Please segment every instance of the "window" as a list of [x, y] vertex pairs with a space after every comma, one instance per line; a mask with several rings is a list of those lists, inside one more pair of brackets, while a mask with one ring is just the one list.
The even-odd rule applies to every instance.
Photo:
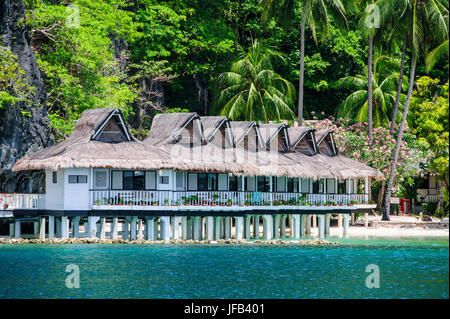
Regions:
[[258, 176], [257, 186], [257, 190], [261, 192], [269, 192], [270, 190], [270, 177], [264, 176]]
[[105, 170], [95, 170], [94, 173], [94, 188], [107, 188], [107, 173], [109, 173]]
[[323, 193], [324, 187], [324, 180], [322, 179], [314, 181], [313, 182], [313, 192], [314, 194]]
[[169, 176], [160, 176], [160, 184], [169, 184]]
[[68, 178], [68, 183], [71, 184], [83, 184], [87, 183], [87, 175], [69, 175]]
[[207, 173], [201, 173], [199, 174], [198, 175], [198, 180], [197, 187], [198, 185], [198, 190], [204, 191], [211, 190], [217, 190], [217, 174], [213, 173], [205, 174]]
[[288, 178], [287, 185], [287, 192], [297, 192], [299, 191], [298, 184], [298, 178]]
[[112, 171], [112, 189], [136, 190], [145, 190], [145, 171]]
[[154, 171], [146, 171], [145, 174], [145, 189], [150, 190], [155, 190], [156, 188], [156, 172]]
[[301, 182], [302, 184], [302, 188], [301, 186], [302, 193], [310, 193], [310, 178], [302, 178]]
[[55, 185], [57, 182], [57, 172], [52, 172], [52, 181]]
[[229, 179], [229, 190], [232, 191], [237, 191], [238, 189], [238, 177], [236, 176], [230, 176]]
[[345, 180], [339, 180], [338, 185], [338, 193], [341, 194], [346, 194], [347, 190], [346, 189], [346, 184], [347, 184]]

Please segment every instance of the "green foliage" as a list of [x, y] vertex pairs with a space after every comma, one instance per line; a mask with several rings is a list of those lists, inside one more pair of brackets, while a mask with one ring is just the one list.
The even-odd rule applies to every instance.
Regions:
[[217, 99], [217, 105], [222, 115], [225, 115], [234, 120], [258, 120], [266, 122], [270, 119], [279, 120], [283, 118], [295, 119], [295, 116], [292, 110], [295, 96], [295, 90], [292, 84], [283, 78], [273, 70], [272, 61], [276, 59], [283, 59], [283, 56], [279, 53], [259, 42], [255, 41], [250, 49], [246, 51], [240, 46], [238, 58], [232, 65], [229, 72], [222, 73], [218, 78], [219, 91]]
[[[373, 114], [373, 122], [375, 127], [389, 125], [396, 98], [399, 75], [399, 61], [393, 59], [386, 56], [382, 55], [374, 60], [374, 71], [372, 80], [373, 96], [372, 94], [373, 102], [372, 108]], [[342, 78], [337, 82], [337, 86], [342, 89], [352, 89], [354, 90], [343, 102], [338, 109], [338, 116], [348, 119], [355, 119], [362, 122], [367, 121], [368, 95], [367, 89], [368, 85], [367, 74], [360, 74], [355, 76], [349, 76]], [[399, 107], [399, 111], [397, 120], [400, 121], [403, 108], [403, 102], [405, 99], [405, 95], [401, 94]], [[406, 90], [408, 86], [408, 80], [405, 76], [402, 83], [403, 90]]]
[[62, 4], [56, 4], [52, 1], [36, 0], [30, 3], [27, 12], [27, 22], [33, 31], [33, 44], [36, 50], [39, 67], [43, 73], [48, 89], [48, 98], [47, 105], [50, 115], [51, 125], [55, 128], [58, 138], [62, 138], [71, 132], [77, 119], [84, 110], [92, 108], [105, 107], [120, 107], [127, 115], [129, 106], [136, 96], [132, 87], [124, 82], [126, 75], [120, 68], [119, 60], [127, 57], [115, 57], [112, 48], [112, 39], [119, 40], [132, 40], [137, 34], [132, 18], [132, 13], [118, 8], [127, 8], [126, 0], [97, 1], [91, 0], [77, 0], [71, 2], [78, 7], [68, 7]]
[[16, 56], [8, 49], [0, 46], [0, 109], [4, 108], [9, 105], [22, 101], [29, 101], [35, 89], [28, 83], [25, 72], [18, 64]]
[[444, 183], [448, 194], [449, 172], [449, 86], [448, 81], [443, 85], [439, 84], [439, 80], [424, 76], [417, 80], [417, 89], [413, 97], [411, 104], [411, 109], [414, 115], [415, 132], [420, 140], [424, 142], [433, 153], [430, 165], [430, 171], [435, 173]]

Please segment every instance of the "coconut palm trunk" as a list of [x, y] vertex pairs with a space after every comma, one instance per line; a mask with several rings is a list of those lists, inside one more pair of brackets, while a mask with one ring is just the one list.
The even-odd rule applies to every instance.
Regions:
[[301, 127], [303, 123], [303, 101], [304, 79], [304, 62], [305, 40], [305, 35], [306, 5], [306, 1], [303, 2], [303, 7], [301, 19], [301, 26], [300, 57], [299, 83], [298, 107], [298, 123]]
[[396, 121], [399, 105], [400, 98], [402, 89], [402, 85], [404, 69], [405, 56], [406, 50], [407, 39], [407, 35], [405, 34], [403, 41], [402, 53], [400, 69], [398, 86], [397, 89], [397, 93], [393, 111], [392, 116], [392, 118], [390, 126], [390, 134], [391, 136], [395, 133], [394, 132]]
[[372, 142], [373, 136], [373, 126], [372, 105], [373, 100], [372, 97], [372, 76], [373, 54], [373, 37], [372, 35], [369, 39], [368, 50], [368, 112], [367, 110], [368, 118], [368, 132], [369, 144], [373, 143]]
[[385, 180], [383, 180], [382, 179], [381, 184], [379, 191], [377, 202], [377, 210], [380, 211], [382, 210], [382, 203], [384, 195], [385, 189]]
[[385, 204], [385, 208], [383, 214], [382, 220], [390, 220], [390, 204], [393, 184], [399, 155], [401, 145], [409, 107], [410, 102], [412, 94], [414, 83], [415, 72], [416, 64], [417, 59], [416, 54], [413, 49], [413, 56], [412, 58], [407, 97], [404, 108], [397, 138], [396, 145], [391, 164], [389, 177], [386, 192]]

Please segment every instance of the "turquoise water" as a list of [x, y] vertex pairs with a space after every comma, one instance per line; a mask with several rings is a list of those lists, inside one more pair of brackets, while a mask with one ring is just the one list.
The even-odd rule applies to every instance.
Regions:
[[[449, 238], [433, 239], [416, 238], [410, 239], [387, 239], [357, 239], [337, 240], [345, 244], [338, 246], [309, 246], [291, 245], [269, 246], [181, 245], [142, 245], [138, 244], [120, 245], [0, 245], [0, 298], [449, 298]], [[365, 282], [368, 275], [365, 271], [368, 264], [376, 264], [380, 271], [380, 288], [367, 289]], [[66, 266], [70, 264], [78, 265], [80, 273], [80, 288], [66, 288]]]

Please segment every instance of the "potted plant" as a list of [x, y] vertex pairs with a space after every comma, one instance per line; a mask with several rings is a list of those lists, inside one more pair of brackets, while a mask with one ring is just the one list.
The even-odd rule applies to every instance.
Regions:
[[199, 206], [198, 201], [198, 196], [196, 195], [192, 195], [189, 197], [190, 199], [194, 204], [194, 206]]
[[233, 203], [232, 199], [228, 199], [227, 204], [227, 206], [232, 206], [233, 204]]
[[169, 206], [169, 199], [165, 198], [167, 199], [164, 199], [164, 206]]
[[213, 202], [211, 204], [212, 206], [216, 206], [216, 204], [219, 198], [219, 195], [217, 194], [213, 194]]
[[120, 206], [124, 204], [123, 200], [121, 197], [118, 201], [118, 205], [120, 205]]
[[190, 205], [189, 200], [189, 198], [185, 196], [182, 196], [181, 199], [183, 200], [183, 204], [186, 206], [189, 206]]

